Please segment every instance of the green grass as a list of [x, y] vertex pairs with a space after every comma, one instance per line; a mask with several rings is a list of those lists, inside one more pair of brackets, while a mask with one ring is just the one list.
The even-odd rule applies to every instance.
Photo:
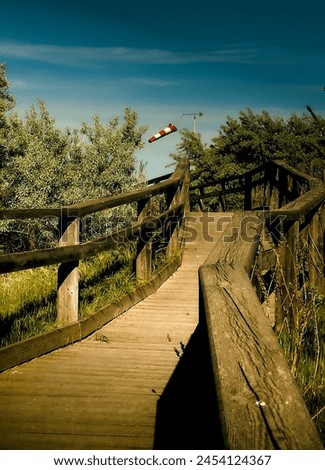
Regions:
[[[4, 346], [41, 333], [49, 331], [57, 327], [56, 312], [57, 266], [50, 266], [2, 275], [0, 279], [0, 347]], [[92, 314], [97, 310], [107, 304], [122, 297], [126, 293], [136, 288], [136, 282], [133, 267], [135, 252], [134, 246], [130, 244], [128, 247], [123, 246], [100, 254], [85, 261], [80, 262], [79, 268], [80, 278], [80, 318], [84, 318]]]
[[[49, 266], [7, 274], [0, 276], [0, 347], [55, 329], [59, 326], [56, 318], [57, 272], [58, 266]], [[125, 294], [134, 290], [137, 284], [134, 269], [136, 250], [135, 244], [130, 243], [129, 245], [121, 245], [109, 251], [101, 253], [79, 263], [79, 318], [86, 318], [101, 308], [119, 299]], [[153, 247], [153, 273], [159, 271], [166, 262], [165, 245], [157, 239]]]
[[292, 335], [285, 327], [280, 333], [279, 340], [290, 366], [298, 387], [325, 446], [325, 310], [324, 299], [319, 296], [318, 301], [310, 300], [307, 306], [299, 312], [301, 315], [299, 321], [298, 335]]

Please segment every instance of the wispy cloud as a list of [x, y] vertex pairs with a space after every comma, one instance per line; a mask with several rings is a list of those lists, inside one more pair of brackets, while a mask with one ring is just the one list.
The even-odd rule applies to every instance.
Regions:
[[144, 64], [181, 64], [204, 63], [256, 63], [273, 61], [279, 59], [276, 55], [275, 50], [263, 51], [249, 45], [232, 45], [218, 49], [202, 52], [198, 51], [186, 52], [158, 49], [146, 49], [127, 47], [82, 47], [62, 46], [42, 44], [14, 43], [16, 42], [1, 41], [0, 44], [0, 51], [2, 56], [6, 57], [33, 60], [49, 63], [71, 66], [89, 66], [90, 64], [99, 66], [112, 62], [117, 62]]

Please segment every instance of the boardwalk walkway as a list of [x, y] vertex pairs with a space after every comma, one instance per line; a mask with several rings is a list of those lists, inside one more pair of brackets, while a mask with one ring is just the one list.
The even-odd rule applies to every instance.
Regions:
[[[186, 245], [183, 264], [155, 293], [104, 327], [86, 340], [56, 351], [9, 370], [0, 375], [0, 448], [5, 449], [192, 449], [216, 448], [218, 435], [215, 400], [206, 343], [202, 331], [198, 326], [198, 266], [204, 261], [221, 232], [215, 232], [215, 222], [202, 223], [202, 214], [190, 214], [189, 223], [191, 238]], [[214, 214], [215, 220], [221, 215]]]

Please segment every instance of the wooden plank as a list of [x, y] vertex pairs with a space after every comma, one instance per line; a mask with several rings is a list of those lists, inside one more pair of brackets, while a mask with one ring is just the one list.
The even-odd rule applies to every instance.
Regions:
[[219, 243], [199, 270], [201, 299], [200, 310], [200, 319], [207, 324], [219, 405], [221, 423], [226, 449], [323, 449], [322, 444], [302, 398], [292, 377], [287, 363], [250, 281], [249, 275], [252, 264], [254, 237], [251, 244], [245, 243], [241, 235], [240, 216], [234, 216], [233, 222], [228, 227], [223, 238], [224, 243]]
[[140, 286], [133, 292], [126, 295], [119, 301], [104, 307], [97, 312], [91, 317], [57, 329], [53, 331], [39, 335], [5, 347], [0, 349], [0, 372], [21, 363], [77, 341], [88, 336], [105, 324], [115, 318], [119, 315], [157, 290], [160, 285], [164, 283], [169, 276], [179, 267], [181, 259], [175, 259], [169, 264], [149, 282], [146, 285]]
[[[108, 436], [106, 435], [102, 436], [98, 435], [94, 436], [82, 435], [51, 434], [23, 433], [18, 432], [16, 433], [1, 433], [0, 438], [3, 449], [9, 449], [18, 450], [22, 449], [37, 450], [43, 449], [46, 450], [50, 449], [59, 450], [100, 450], [104, 449], [115, 450], [123, 450], [127, 449], [132, 450], [141, 450], [152, 449], [153, 443], [152, 436], [126, 436], [116, 435]], [[107, 446], [108, 441], [110, 445]]]
[[[161, 287], [143, 301], [104, 326], [85, 340], [57, 350], [4, 372], [0, 376], [0, 440], [3, 448], [13, 449], [142, 449], [153, 448], [157, 422], [157, 410], [162, 397], [175, 379], [175, 371], [182, 365], [180, 341], [186, 346], [190, 341], [198, 322], [198, 298], [197, 269], [212, 247], [211, 240], [198, 239], [187, 245], [183, 259], [184, 263]], [[193, 426], [193, 432], [202, 435], [202, 428]], [[97, 340], [101, 336], [106, 337], [108, 342]], [[198, 226], [204, 224], [199, 219]], [[198, 402], [195, 407], [202, 406]]]
[[239, 270], [227, 269], [228, 282], [224, 280], [224, 272], [218, 280], [222, 287], [215, 288], [215, 280], [221, 275], [206, 265], [201, 272], [206, 314], [212, 348], [222, 418], [227, 449], [323, 449], [322, 444], [292, 377], [286, 361], [271, 328], [264, 315], [260, 304], [253, 296], [248, 277], [245, 269]]

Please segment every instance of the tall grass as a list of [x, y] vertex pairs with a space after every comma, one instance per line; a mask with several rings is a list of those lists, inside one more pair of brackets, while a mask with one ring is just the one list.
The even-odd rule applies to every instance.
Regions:
[[304, 301], [301, 300], [296, 321], [296, 330], [294, 334], [285, 324], [279, 334], [278, 338], [290, 366], [298, 387], [324, 444], [325, 444], [325, 297], [319, 295], [314, 289]]
[[[57, 327], [56, 313], [57, 265], [39, 268], [2, 275], [0, 279], [0, 343], [1, 347], [37, 334], [45, 332]], [[103, 306], [121, 297], [126, 293], [134, 289], [136, 284], [133, 266], [135, 255], [135, 248], [132, 243], [97, 255], [85, 261], [81, 261], [79, 266], [80, 280], [80, 317], [83, 318], [90, 315]]]
[[[7, 274], [0, 276], [0, 347], [5, 346], [53, 329], [59, 326], [56, 319], [57, 273], [58, 266], [49, 266]], [[125, 294], [135, 289], [137, 285], [134, 266], [136, 254], [136, 244], [131, 242], [116, 247], [106, 252], [102, 252], [93, 257], [80, 261], [79, 266], [79, 318], [86, 318], [104, 306], [119, 299]], [[166, 257], [166, 242], [157, 233], [153, 238], [153, 274], [160, 270], [163, 265], [169, 261]]]
[[[293, 254], [294, 278], [290, 283], [286, 281], [283, 272], [286, 266], [281, 266], [280, 259], [282, 244], [286, 242], [284, 236], [279, 245], [272, 246], [276, 261], [276, 266], [270, 265], [272, 276], [263, 279], [258, 273], [258, 281], [264, 297], [268, 296], [270, 287], [273, 285], [278, 302], [281, 301], [284, 318], [275, 320], [275, 331], [294, 378], [322, 440], [325, 445], [325, 300], [324, 291], [311, 286], [310, 273], [313, 268], [317, 267], [317, 273], [320, 286], [324, 286], [322, 274], [322, 262], [321, 255], [316, 261], [312, 256], [309, 246], [305, 241], [301, 240], [297, 244], [296, 250]], [[275, 275], [276, 271], [282, 275]]]

